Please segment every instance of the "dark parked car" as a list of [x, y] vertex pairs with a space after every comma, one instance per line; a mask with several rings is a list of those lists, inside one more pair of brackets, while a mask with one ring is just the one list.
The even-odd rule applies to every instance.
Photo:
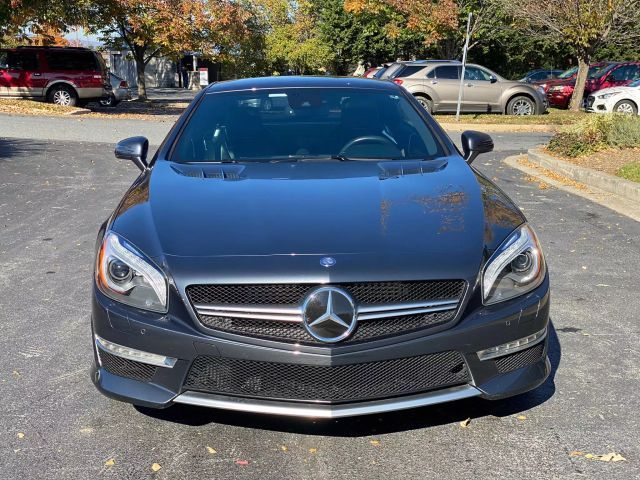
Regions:
[[555, 79], [565, 71], [561, 70], [537, 69], [538, 70], [533, 70], [525, 74], [519, 81], [527, 83], [540, 82], [547, 80]]
[[139, 405], [161, 408], [180, 403], [252, 412], [315, 417], [335, 417], [397, 410], [476, 396], [492, 400], [522, 393], [540, 385], [548, 375], [549, 281], [539, 241], [521, 212], [497, 186], [469, 165], [478, 155], [494, 148], [490, 136], [476, 132], [463, 132], [461, 154], [442, 129], [409, 93], [392, 82], [319, 77], [273, 77], [214, 83], [198, 94], [151, 160], [147, 161], [148, 141], [138, 136], [118, 143], [115, 156], [133, 161], [142, 172], [99, 232], [92, 302], [93, 381], [105, 395]]
[[59, 47], [20, 47], [12, 49], [0, 49], [0, 96], [35, 98], [66, 106], [83, 105], [92, 101], [97, 101], [110, 94], [111, 88], [108, 77], [108, 70], [101, 56], [96, 52], [83, 48]]

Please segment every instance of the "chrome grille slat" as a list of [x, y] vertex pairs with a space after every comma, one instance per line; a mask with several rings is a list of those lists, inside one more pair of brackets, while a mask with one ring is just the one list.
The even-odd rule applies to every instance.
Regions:
[[[302, 304], [309, 293], [324, 285], [310, 284], [242, 284], [238, 285], [213, 284], [209, 285], [191, 285], [186, 288], [187, 295], [201, 324], [210, 329], [252, 337], [272, 339], [280, 341], [311, 344], [318, 343], [303, 327]], [[430, 281], [348, 283], [331, 285], [346, 291], [355, 301], [358, 326], [353, 334], [341, 343], [359, 342], [426, 329], [452, 322], [456, 317], [465, 290], [466, 282], [459, 280]]]
[[[217, 305], [197, 304], [193, 306], [199, 315], [212, 315], [216, 316], [291, 322], [302, 322], [302, 312], [300, 307], [292, 307], [280, 306], [270, 307], [249, 305], [245, 306], [239, 305]], [[358, 321], [364, 321], [406, 315], [452, 310], [457, 308], [458, 300], [451, 299], [433, 302], [415, 302], [403, 304], [375, 305], [365, 305], [358, 307], [357, 314]]]

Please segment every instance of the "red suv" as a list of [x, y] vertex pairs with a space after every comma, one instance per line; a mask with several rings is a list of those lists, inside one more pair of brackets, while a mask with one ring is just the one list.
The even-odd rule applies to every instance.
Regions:
[[108, 70], [101, 56], [90, 49], [62, 47], [19, 47], [11, 49], [0, 49], [0, 96], [37, 98], [64, 106], [83, 105], [91, 101], [97, 101], [107, 96], [111, 89], [108, 79]]
[[[589, 69], [588, 77], [585, 86], [584, 94], [585, 98], [592, 92], [606, 88], [617, 86], [623, 86], [630, 83], [635, 79], [640, 78], [640, 62], [622, 62], [618, 63], [608, 62], [593, 63]], [[571, 77], [547, 82], [545, 86], [548, 101], [551, 106], [559, 108], [568, 108], [574, 90], [575, 82], [575, 72]]]

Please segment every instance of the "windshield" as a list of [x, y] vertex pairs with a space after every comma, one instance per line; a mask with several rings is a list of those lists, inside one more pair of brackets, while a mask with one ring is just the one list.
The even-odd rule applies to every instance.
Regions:
[[260, 162], [314, 159], [333, 159], [346, 160], [369, 159], [429, 159], [443, 156], [443, 149], [439, 141], [411, 103], [403, 96], [392, 92], [369, 89], [341, 88], [291, 88], [217, 93], [207, 94], [194, 113], [178, 139], [171, 160], [178, 162], [256, 161]]
[[573, 67], [573, 68], [567, 70], [562, 73], [557, 77], [563, 79], [565, 78], [568, 78], [576, 74], [577, 70], [577, 67]]
[[604, 74], [609, 71], [614, 67], [617, 65], [615, 64], [608, 64], [610, 65], [605, 65], [591, 66], [589, 69], [588, 78], [593, 79], [601, 77]]
[[377, 71], [374, 75], [374, 78], [379, 78], [387, 71], [388, 67], [383, 67]]

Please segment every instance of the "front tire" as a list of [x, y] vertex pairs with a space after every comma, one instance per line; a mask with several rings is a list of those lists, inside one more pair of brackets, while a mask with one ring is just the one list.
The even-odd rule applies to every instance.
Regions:
[[613, 109], [614, 113], [619, 113], [627, 115], [638, 115], [638, 108], [636, 104], [630, 100], [621, 100], [615, 104]]
[[66, 85], [57, 85], [52, 87], [47, 96], [49, 102], [57, 105], [64, 106], [76, 106], [78, 99], [77, 95], [74, 89]]
[[516, 96], [509, 101], [507, 106], [506, 113], [507, 115], [526, 116], [534, 115], [536, 111], [536, 107], [535, 102], [528, 97], [524, 96]]
[[433, 101], [425, 96], [421, 95], [415, 95], [415, 98], [426, 111], [431, 114], [433, 113]]
[[100, 99], [99, 104], [104, 107], [115, 107], [121, 102], [117, 100], [116, 99], [114, 94], [110, 94], [108, 97]]

